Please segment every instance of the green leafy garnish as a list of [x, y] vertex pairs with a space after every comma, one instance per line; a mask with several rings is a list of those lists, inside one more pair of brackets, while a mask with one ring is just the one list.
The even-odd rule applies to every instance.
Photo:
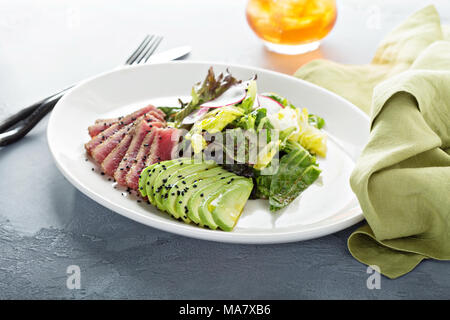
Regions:
[[[271, 178], [269, 197], [270, 210], [275, 211], [279, 210], [287, 206], [296, 198], [318, 178], [321, 172], [316, 163], [315, 157], [311, 156], [307, 150], [302, 147], [297, 143], [292, 143], [289, 147], [290, 152], [281, 157], [277, 172]], [[267, 182], [263, 179], [260, 183], [266, 183], [261, 187], [257, 187], [263, 190], [266, 186]]]
[[206, 77], [202, 83], [198, 83], [193, 87], [191, 92], [192, 100], [181, 110], [176, 114], [175, 119], [178, 123], [180, 122], [200, 105], [206, 102], [214, 99], [218, 97], [229, 88], [233, 85], [240, 82], [230, 74], [228, 72], [219, 74], [220, 75], [216, 78], [212, 67], [209, 67], [208, 73]]
[[308, 116], [308, 120], [309, 124], [313, 125], [314, 126], [319, 129], [323, 128], [323, 127], [325, 124], [325, 120], [322, 118], [318, 116], [313, 114], [309, 114]]
[[245, 99], [238, 105], [237, 106], [243, 109], [244, 113], [246, 114], [250, 113], [253, 109], [253, 106], [256, 98], [257, 92], [257, 88], [256, 81], [251, 79], [247, 88], [247, 95]]
[[168, 121], [174, 120], [173, 119], [174, 115], [182, 109], [179, 107], [160, 106], [159, 106], [158, 109], [159, 109], [164, 112], [166, 116], [165, 115], [165, 120]]

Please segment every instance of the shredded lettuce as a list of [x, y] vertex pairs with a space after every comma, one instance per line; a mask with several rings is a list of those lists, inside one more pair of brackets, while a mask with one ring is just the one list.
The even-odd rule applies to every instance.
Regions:
[[298, 125], [298, 130], [290, 135], [288, 138], [288, 140], [294, 141], [299, 143], [305, 148], [311, 152], [320, 156], [325, 157], [327, 150], [327, 137], [325, 133], [316, 127], [310, 124], [309, 119], [309, 115], [307, 109], [303, 108], [302, 110], [296, 109]]
[[208, 112], [203, 119], [195, 123], [186, 137], [189, 141], [190, 139], [194, 153], [199, 153], [205, 148], [207, 144], [205, 140], [202, 135], [202, 132], [206, 131], [212, 134], [222, 131], [226, 126], [232, 122], [237, 118], [243, 115], [243, 113], [240, 108], [235, 107], [231, 106], [225, 106], [227, 107], [216, 108]]

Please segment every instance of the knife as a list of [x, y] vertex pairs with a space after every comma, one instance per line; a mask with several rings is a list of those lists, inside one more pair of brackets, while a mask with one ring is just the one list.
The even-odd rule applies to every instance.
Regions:
[[188, 54], [193, 50], [190, 46], [181, 46], [175, 48], [164, 51], [160, 53], [153, 54], [147, 61], [147, 63], [155, 63], [166, 62], [182, 58]]
[[[59, 100], [73, 85], [63, 90], [28, 107], [9, 117], [0, 123], [0, 147], [8, 145], [20, 139], [24, 136], [49, 112], [50, 112]], [[191, 52], [192, 48], [189, 46], [181, 46], [154, 54], [148, 59], [146, 63], [155, 63], [166, 62], [182, 58]], [[24, 124], [20, 130], [18, 128], [11, 130], [10, 129], [22, 121]], [[124, 67], [123, 65], [118, 68]]]

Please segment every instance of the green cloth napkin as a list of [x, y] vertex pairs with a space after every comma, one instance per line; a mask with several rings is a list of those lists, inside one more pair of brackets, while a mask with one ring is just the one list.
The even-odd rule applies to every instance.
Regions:
[[450, 261], [450, 41], [448, 29], [441, 28], [439, 16], [434, 6], [428, 6], [414, 14], [389, 34], [379, 47], [371, 64], [359, 66], [344, 65], [324, 60], [313, 61], [298, 70], [295, 76], [324, 87], [348, 99], [371, 116], [371, 132], [369, 141], [357, 162], [350, 180], [351, 186], [357, 197], [368, 224], [355, 231], [348, 240], [348, 246], [351, 254], [362, 263], [378, 266], [382, 274], [394, 279], [410, 271], [422, 260], [428, 258]]

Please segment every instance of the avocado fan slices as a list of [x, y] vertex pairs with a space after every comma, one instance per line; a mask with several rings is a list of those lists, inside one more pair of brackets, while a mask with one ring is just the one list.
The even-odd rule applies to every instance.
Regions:
[[150, 203], [154, 205], [159, 209], [168, 213], [177, 219], [181, 219], [187, 223], [193, 222], [200, 226], [206, 226], [213, 230], [219, 228], [225, 231], [231, 231], [236, 224], [250, 195], [253, 186], [252, 179], [242, 177], [223, 169], [212, 161], [196, 162], [189, 158], [181, 158], [157, 163], [145, 168], [141, 173], [139, 181], [139, 191], [143, 197], [147, 196]]

